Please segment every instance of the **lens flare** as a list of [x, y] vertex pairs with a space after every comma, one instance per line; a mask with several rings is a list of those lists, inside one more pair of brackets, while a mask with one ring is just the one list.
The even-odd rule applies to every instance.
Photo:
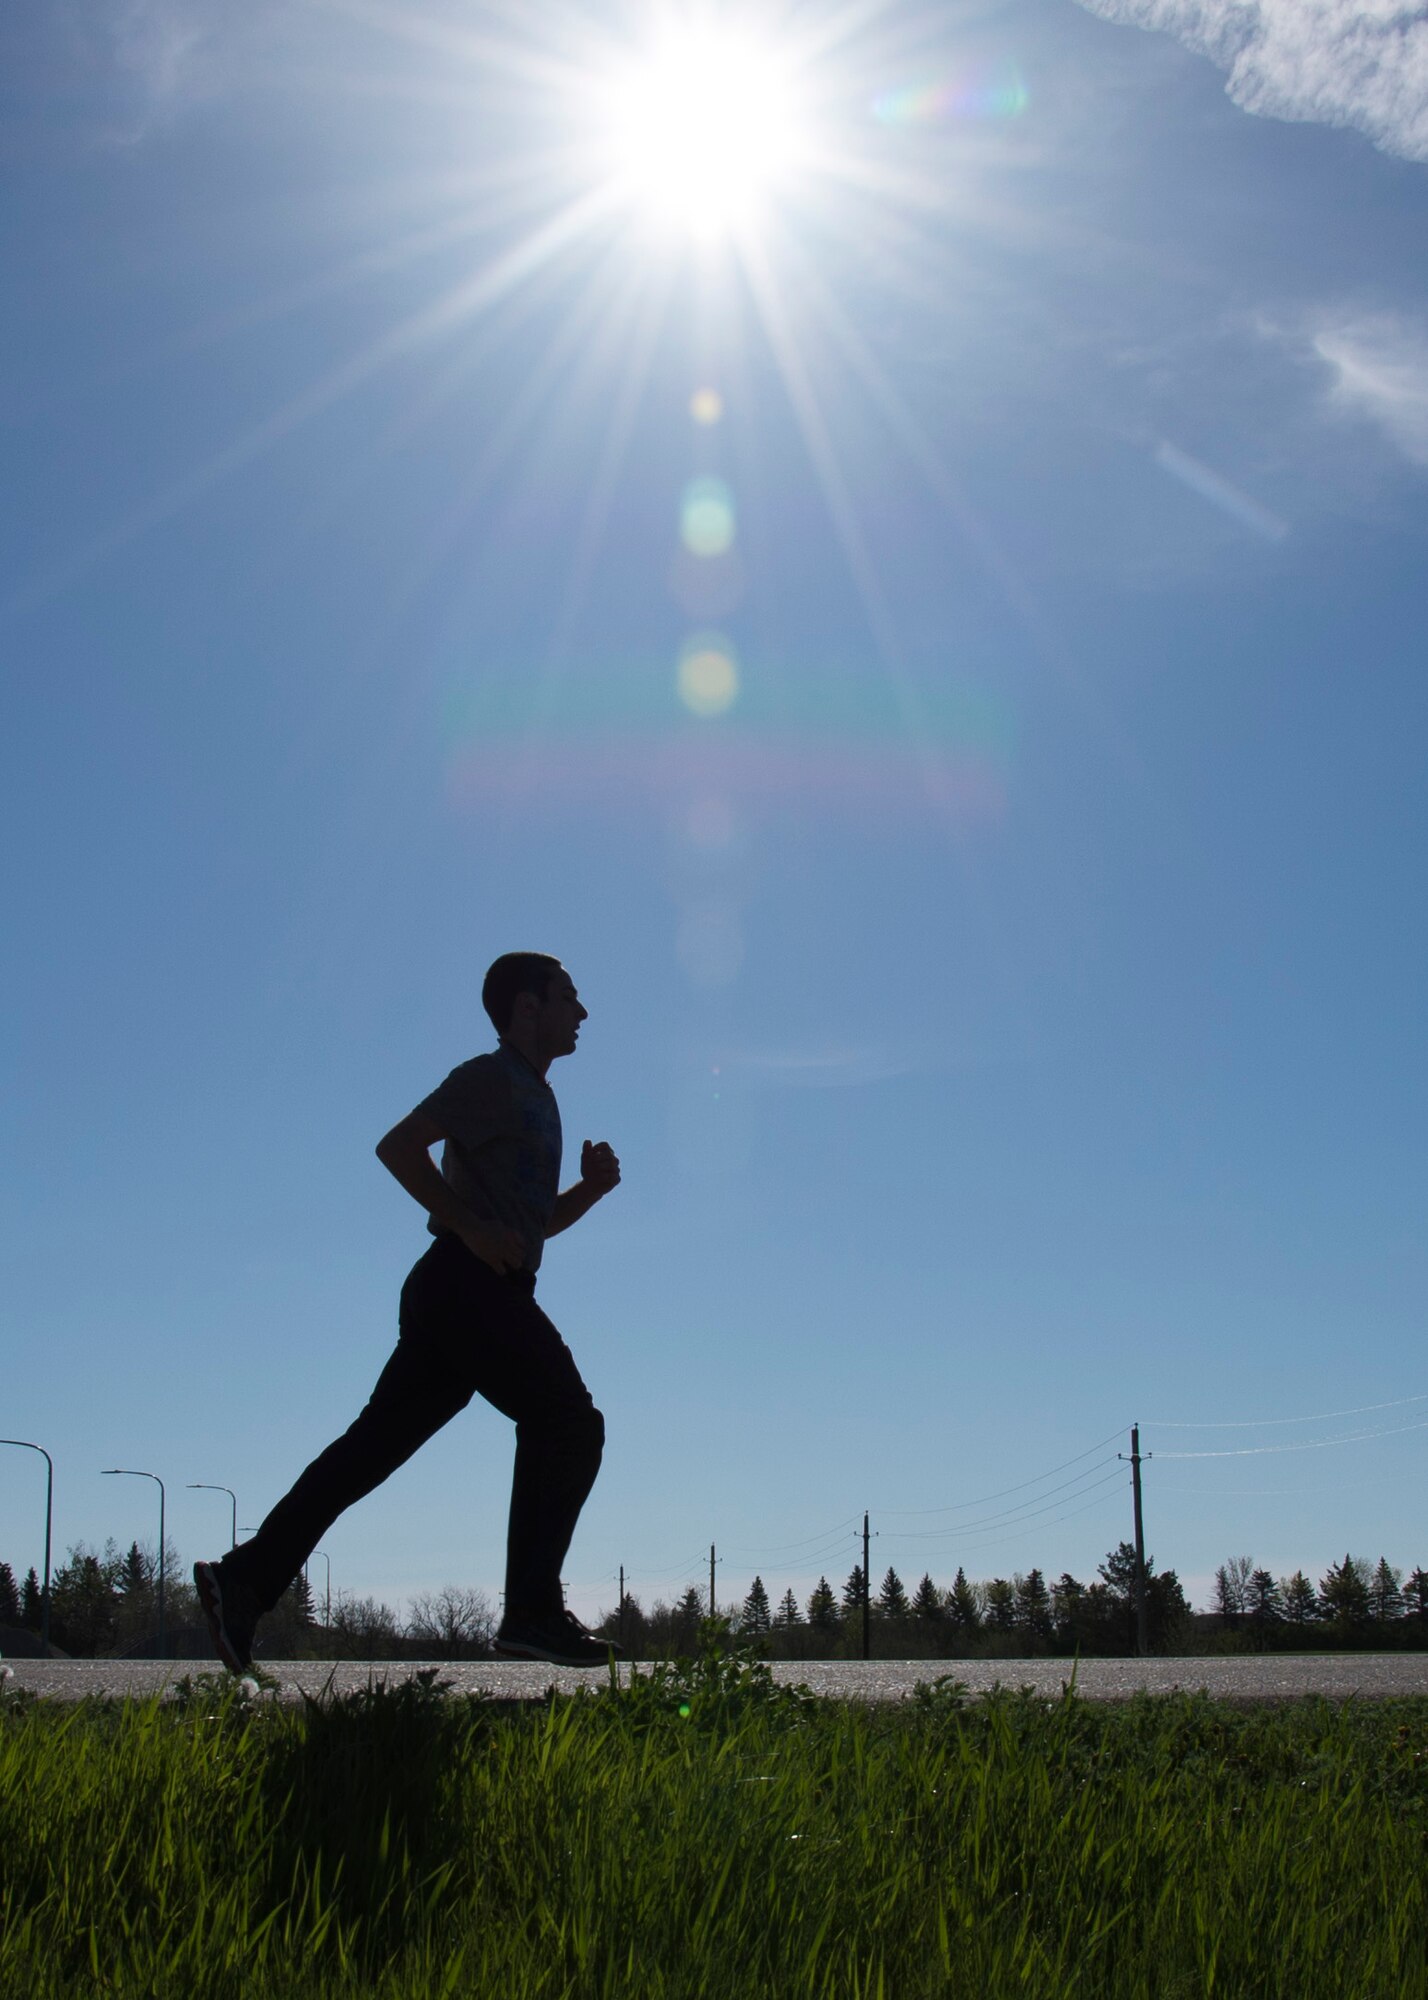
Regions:
[[739, 676], [733, 649], [727, 640], [716, 634], [698, 634], [689, 639], [681, 651], [677, 671], [677, 686], [680, 699], [691, 713], [701, 718], [724, 714], [735, 702], [739, 689]]
[[681, 536], [686, 548], [697, 557], [711, 558], [723, 555], [731, 548], [735, 538], [735, 518], [733, 498], [728, 486], [721, 479], [705, 476], [691, 481], [684, 491], [681, 506]]
[[870, 110], [875, 121], [887, 126], [906, 126], [951, 120], [984, 120], [1016, 117], [1027, 109], [1028, 93], [1019, 71], [1007, 64], [954, 79], [906, 86], [885, 91], [873, 100]]
[[711, 387], [704, 386], [696, 390], [690, 399], [690, 414], [693, 421], [701, 427], [712, 427], [721, 420], [723, 413], [723, 401], [718, 391]]

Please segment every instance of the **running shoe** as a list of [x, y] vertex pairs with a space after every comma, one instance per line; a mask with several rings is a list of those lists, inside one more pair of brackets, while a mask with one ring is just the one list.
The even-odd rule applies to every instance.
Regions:
[[223, 1562], [213, 1564], [201, 1561], [194, 1564], [194, 1580], [199, 1603], [205, 1617], [215, 1652], [224, 1665], [234, 1673], [243, 1673], [251, 1669], [253, 1639], [260, 1608], [255, 1594], [237, 1579], [223, 1576]]
[[591, 1633], [569, 1610], [563, 1609], [544, 1617], [507, 1619], [492, 1642], [495, 1654], [501, 1658], [530, 1660], [571, 1667], [597, 1667], [625, 1658], [622, 1650], [617, 1644]]

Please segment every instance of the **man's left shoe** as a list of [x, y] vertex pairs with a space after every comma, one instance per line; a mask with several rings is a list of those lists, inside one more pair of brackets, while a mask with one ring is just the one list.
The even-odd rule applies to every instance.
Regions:
[[200, 1607], [206, 1620], [214, 1649], [222, 1663], [232, 1672], [242, 1674], [251, 1667], [254, 1631], [260, 1612], [259, 1602], [253, 1592], [236, 1579], [223, 1576], [224, 1564], [199, 1561], [194, 1566], [193, 1574]]
[[515, 1660], [530, 1660], [571, 1667], [597, 1667], [622, 1660], [625, 1654], [616, 1643], [591, 1634], [567, 1609], [541, 1617], [506, 1619], [492, 1642], [494, 1652], [498, 1657]]

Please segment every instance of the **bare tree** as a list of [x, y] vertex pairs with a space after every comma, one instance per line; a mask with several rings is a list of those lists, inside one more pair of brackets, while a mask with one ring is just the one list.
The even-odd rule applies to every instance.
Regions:
[[450, 1584], [433, 1593], [421, 1593], [412, 1600], [406, 1630], [408, 1640], [434, 1658], [448, 1660], [486, 1658], [497, 1625], [488, 1597], [478, 1589]]
[[395, 1612], [384, 1602], [339, 1592], [333, 1606], [331, 1622], [327, 1632], [328, 1650], [332, 1657], [375, 1660], [401, 1657], [402, 1641]]

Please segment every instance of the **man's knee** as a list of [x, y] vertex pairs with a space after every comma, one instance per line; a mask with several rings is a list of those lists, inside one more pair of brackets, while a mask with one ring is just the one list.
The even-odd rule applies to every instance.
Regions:
[[605, 1437], [605, 1422], [602, 1412], [587, 1398], [566, 1402], [554, 1416], [551, 1427], [571, 1456], [598, 1465], [602, 1456]]
[[580, 1438], [586, 1452], [597, 1464], [602, 1456], [606, 1433], [603, 1413], [591, 1402], [582, 1410], [579, 1428]]

